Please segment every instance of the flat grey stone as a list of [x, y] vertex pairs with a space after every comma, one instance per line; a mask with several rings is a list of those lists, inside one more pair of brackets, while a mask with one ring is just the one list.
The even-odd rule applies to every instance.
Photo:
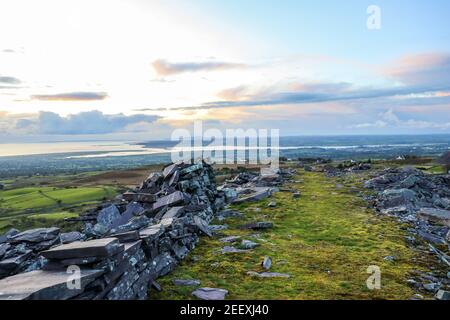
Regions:
[[442, 224], [450, 227], [450, 210], [446, 210], [433, 208], [421, 208], [418, 212], [419, 215], [425, 218], [434, 222]]
[[45, 258], [50, 259], [56, 259], [61, 260], [74, 258], [97, 257], [108, 257], [123, 251], [125, 247], [115, 238], [105, 238], [101, 239], [93, 240], [82, 242], [74, 242], [69, 244], [65, 244], [42, 252], [41, 253]]
[[246, 250], [240, 249], [230, 246], [226, 246], [222, 248], [221, 251], [222, 254], [231, 253], [243, 253], [248, 251]]
[[212, 288], [204, 287], [206, 288], [200, 288], [192, 292], [192, 295], [202, 300], [224, 300], [226, 296], [228, 293], [228, 291], [224, 289]]
[[248, 249], [246, 250], [257, 248], [255, 247], [259, 246], [259, 243], [254, 242], [249, 240], [242, 240], [241, 244], [240, 246], [244, 249]]
[[290, 278], [290, 276], [291, 275], [287, 274], [272, 272], [264, 272], [260, 273], [252, 271], [248, 271], [247, 273], [248, 275], [257, 277], [262, 278]]
[[199, 280], [183, 279], [174, 279], [173, 282], [175, 286], [199, 286], [201, 282]]
[[9, 242], [14, 243], [26, 242], [30, 242], [35, 243], [54, 239], [58, 236], [60, 232], [60, 228], [51, 227], [53, 228], [43, 228], [31, 229], [17, 234], [11, 237], [10, 238]]
[[62, 233], [60, 235], [60, 239], [62, 244], [67, 244], [73, 242], [82, 240], [84, 237], [85, 236], [81, 233], [76, 231], [72, 231], [74, 232]]
[[132, 231], [128, 231], [128, 232], [113, 234], [109, 236], [119, 239], [119, 242], [122, 243], [136, 241], [140, 239], [140, 233], [138, 230], [134, 230]]
[[10, 248], [12, 246], [8, 243], [3, 243], [1, 244], [0, 245], [0, 260], [3, 257]]
[[213, 233], [214, 232], [220, 231], [228, 229], [228, 225], [209, 225], [209, 231], [210, 229]]
[[139, 231], [140, 234], [140, 238], [144, 240], [151, 241], [155, 240], [161, 236], [164, 232], [165, 228], [161, 225], [154, 225]]
[[184, 211], [184, 206], [177, 206], [169, 209], [162, 217], [162, 219], [175, 218], [181, 216]]
[[70, 278], [71, 274], [69, 274], [65, 271], [45, 271], [39, 270], [20, 274], [0, 280], [0, 300], [61, 300], [68, 299], [82, 293], [85, 287], [104, 272], [100, 270], [81, 270], [80, 279], [80, 289], [69, 289], [68, 283], [71, 286]]
[[188, 203], [190, 197], [186, 194], [180, 191], [176, 191], [166, 196], [159, 198], [153, 205], [153, 211], [157, 211], [164, 207], [165, 206], [174, 206], [186, 204]]
[[[232, 202], [238, 204], [240, 203], [258, 201], [266, 198], [271, 196], [273, 192], [273, 188], [261, 187], [257, 187], [253, 188], [249, 188], [244, 190], [243, 194], [245, 194], [245, 196], [239, 197]], [[250, 192], [250, 194], [249, 195], [246, 193]]]
[[260, 230], [268, 229], [273, 228], [273, 223], [271, 222], [252, 222], [254, 223], [249, 223], [242, 226], [241, 228], [247, 229]]
[[168, 166], [163, 169], [163, 175], [165, 179], [177, 171], [178, 167], [178, 165], [179, 164], [175, 163]]
[[224, 237], [219, 239], [220, 242], [224, 242], [229, 243], [237, 242], [240, 238], [241, 240], [241, 236], [227, 236], [229, 237]]

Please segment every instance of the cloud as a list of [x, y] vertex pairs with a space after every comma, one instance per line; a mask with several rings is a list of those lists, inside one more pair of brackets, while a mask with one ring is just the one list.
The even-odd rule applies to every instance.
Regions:
[[17, 78], [9, 76], [0, 76], [0, 83], [8, 84], [12, 85], [16, 85], [21, 83], [21, 81]]
[[176, 75], [182, 73], [190, 72], [209, 71], [216, 71], [227, 70], [232, 69], [243, 68], [247, 65], [243, 64], [226, 62], [191, 62], [175, 63], [171, 63], [162, 59], [160, 59], [153, 62], [152, 65], [157, 74], [161, 76], [165, 76]]
[[391, 109], [379, 114], [379, 119], [373, 122], [362, 123], [354, 125], [347, 127], [350, 129], [356, 129], [379, 128], [389, 128], [408, 129], [421, 130], [426, 129], [443, 130], [450, 129], [450, 122], [436, 122], [420, 120], [413, 119], [409, 119], [403, 120]]
[[425, 53], [423, 54], [405, 55], [394, 61], [387, 66], [383, 68], [384, 75], [395, 79], [407, 85], [412, 85], [416, 86], [421, 85], [434, 86], [438, 86], [446, 83], [450, 83], [450, 53]]
[[35, 100], [50, 101], [87, 101], [102, 100], [108, 97], [107, 93], [103, 92], [72, 92], [68, 93], [64, 93], [44, 95], [31, 95], [31, 99]]
[[160, 118], [159, 116], [138, 114], [129, 116], [122, 114], [107, 115], [95, 110], [96, 111], [82, 112], [63, 117], [55, 113], [42, 111], [37, 114], [27, 114], [23, 115], [11, 114], [4, 112], [0, 114], [0, 132], [15, 133], [31, 133], [35, 134], [60, 135], [103, 134], [132, 131], [145, 131], [146, 125], [153, 123]]

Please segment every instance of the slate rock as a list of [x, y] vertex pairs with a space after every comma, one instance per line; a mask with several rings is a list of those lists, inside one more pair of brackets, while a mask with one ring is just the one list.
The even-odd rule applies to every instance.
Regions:
[[120, 219], [121, 215], [120, 216], [120, 212], [118, 209], [115, 205], [110, 205], [100, 211], [97, 217], [97, 222], [102, 225], [108, 228], [111, 228], [116, 220]]
[[[33, 251], [29, 250], [25, 252], [25, 253], [8, 258], [0, 261], [0, 275], [7, 275], [21, 267], [23, 263], [25, 263], [30, 256], [31, 256]], [[0, 292], [1, 290], [1, 285], [0, 287]]]
[[212, 237], [212, 234], [206, 221], [199, 217], [200, 216], [195, 216], [194, 219], [194, 223], [197, 228], [202, 232], [207, 235], [207, 236]]
[[99, 239], [81, 242], [74, 242], [69, 244], [65, 244], [42, 252], [41, 254], [48, 259], [56, 259], [60, 260], [74, 258], [97, 257], [108, 257], [123, 251], [125, 247], [115, 238], [102, 238], [104, 239]]
[[419, 215], [431, 221], [445, 225], [450, 227], [450, 210], [446, 210], [433, 208], [422, 208], [418, 211], [418, 215]]
[[249, 240], [242, 240], [241, 245], [240, 245], [242, 248], [247, 250], [257, 248], [255, 247], [259, 246], [259, 243], [254, 242]]
[[262, 278], [290, 278], [290, 276], [291, 275], [287, 274], [272, 272], [265, 272], [259, 273], [252, 271], [248, 271], [247, 273], [248, 275], [257, 277]]
[[272, 264], [272, 260], [271, 258], [266, 256], [263, 260], [261, 264], [262, 266], [265, 270], [269, 270], [271, 268]]
[[236, 242], [241, 239], [241, 236], [227, 236], [229, 237], [224, 237], [219, 239], [220, 243], [221, 242], [231, 243]]
[[126, 210], [122, 213], [120, 217], [114, 221], [113, 222], [111, 226], [112, 228], [116, 228], [121, 225], [127, 224], [133, 217], [143, 213], [145, 210], [139, 203], [135, 202], [131, 202], [126, 206]]
[[435, 297], [437, 300], [441, 300], [446, 301], [450, 300], [450, 291], [440, 290], [436, 293]]
[[147, 193], [141, 193], [127, 192], [122, 195], [123, 199], [129, 202], [151, 203], [155, 202], [157, 200], [157, 196], [155, 194]]
[[71, 242], [79, 241], [83, 240], [84, 236], [82, 233], [75, 231], [72, 232], [62, 233], [61, 232], [60, 237], [61, 243], [64, 244], [73, 243]]
[[175, 218], [181, 216], [184, 212], [184, 206], [177, 206], [171, 208], [163, 215], [161, 219]]
[[270, 201], [272, 202], [269, 202], [268, 207], [271, 208], [275, 208], [277, 205], [278, 204], [274, 201]]
[[248, 251], [246, 250], [240, 249], [230, 246], [226, 246], [222, 248], [221, 251], [222, 254], [231, 253], [243, 253]]
[[242, 228], [247, 229], [260, 230], [269, 229], [273, 228], [273, 223], [271, 222], [255, 222], [247, 224], [246, 224], [241, 227]]
[[228, 291], [224, 289], [212, 288], [204, 287], [206, 288], [200, 288], [192, 292], [192, 296], [193, 295], [199, 299], [204, 300], [224, 300], [226, 296], [228, 293]]
[[201, 282], [200, 281], [200, 280], [182, 279], [174, 279], [173, 282], [174, 285], [177, 286], [199, 286]]
[[31, 243], [35, 243], [54, 239], [58, 236], [60, 232], [60, 228], [51, 227], [53, 228], [40, 228], [28, 230], [17, 234], [11, 237], [10, 238], [9, 242], [14, 243], [27, 242]]
[[153, 205], [153, 211], [157, 211], [164, 207], [165, 206], [174, 206], [186, 204], [188, 203], [190, 198], [187, 194], [180, 191], [176, 191], [166, 196], [159, 198]]
[[0, 244], [0, 259], [2, 259], [2, 258], [10, 248], [12, 246], [8, 243], [4, 243]]
[[47, 271], [39, 270], [20, 274], [0, 280], [0, 300], [63, 300], [68, 299], [82, 293], [85, 287], [104, 272], [100, 270], [81, 270], [80, 279], [80, 289], [73, 288], [69, 286], [70, 282], [69, 275], [66, 271]]
[[0, 235], [0, 244], [8, 241], [10, 237], [17, 235], [20, 232], [16, 229], [12, 228], [4, 234], [2, 235]]

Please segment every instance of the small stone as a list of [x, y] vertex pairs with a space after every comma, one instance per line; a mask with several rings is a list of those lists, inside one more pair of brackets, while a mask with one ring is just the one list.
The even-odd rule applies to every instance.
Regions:
[[411, 300], [423, 300], [424, 298], [422, 295], [418, 294], [414, 294], [411, 298]]
[[228, 291], [224, 289], [212, 288], [204, 287], [206, 288], [200, 288], [191, 293], [193, 294], [192, 295], [202, 300], [224, 300], [226, 296], [228, 293]]
[[248, 250], [253, 249], [258, 246], [259, 246], [259, 243], [254, 242], [249, 240], [242, 240], [241, 244], [240, 246], [244, 249]]
[[294, 199], [299, 198], [300, 198], [300, 193], [299, 192], [295, 192], [294, 194], [293, 192], [293, 197]]
[[231, 243], [236, 242], [242, 237], [238, 236], [227, 236], [229, 237], [220, 238], [219, 241], [222, 242]]
[[81, 240], [85, 237], [84, 236], [82, 233], [75, 231], [74, 232], [62, 233], [60, 235], [60, 239], [62, 244], [66, 244]]
[[435, 292], [439, 289], [440, 285], [437, 283], [426, 283], [428, 284], [423, 284], [424, 289], [431, 292]]
[[209, 229], [213, 232], [221, 231], [224, 230], [228, 229], [228, 225], [209, 225]]
[[272, 202], [269, 202], [268, 206], [269, 208], [273, 208], [277, 206], [277, 203], [274, 201], [270, 201]]
[[221, 251], [222, 254], [229, 253], [240, 253], [247, 252], [246, 250], [238, 249], [234, 247], [230, 246], [226, 246], [222, 248]]
[[386, 261], [390, 262], [394, 262], [395, 261], [395, 257], [393, 256], [387, 256], [383, 259]]
[[175, 286], [199, 286], [201, 282], [199, 280], [183, 279], [174, 279], [173, 282]]
[[290, 278], [290, 276], [291, 275], [287, 274], [272, 272], [265, 272], [259, 273], [252, 271], [248, 271], [247, 273], [248, 275], [257, 277], [262, 278]]
[[151, 283], [151, 287], [152, 287], [159, 292], [163, 291], [162, 290], [161, 286], [155, 281], [153, 280]]
[[272, 264], [272, 260], [271, 258], [266, 256], [263, 260], [261, 266], [262, 264], [262, 266], [265, 270], [269, 270], [271, 268]]
[[242, 227], [242, 228], [247, 229], [260, 230], [265, 229], [269, 229], [273, 227], [273, 223], [271, 222], [253, 222], [255, 223], [250, 223], [243, 226]]

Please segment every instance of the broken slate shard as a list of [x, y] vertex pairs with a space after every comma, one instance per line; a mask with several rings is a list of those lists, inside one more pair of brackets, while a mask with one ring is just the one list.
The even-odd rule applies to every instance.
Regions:
[[272, 260], [271, 258], [266, 256], [263, 260], [261, 266], [262, 264], [262, 266], [265, 270], [269, 270], [271, 268], [272, 264]]
[[60, 260], [73, 258], [98, 257], [108, 257], [118, 253], [124, 250], [124, 246], [120, 243], [118, 239], [114, 238], [104, 238], [102, 239], [93, 240], [82, 242], [75, 242], [68, 244], [63, 245], [50, 249], [41, 253], [45, 258], [50, 259], [56, 259]]
[[200, 288], [192, 292], [192, 296], [193, 295], [198, 298], [204, 300], [224, 300], [226, 296], [228, 293], [228, 291], [224, 289], [212, 288], [204, 287], [206, 288]]
[[246, 229], [261, 230], [265, 229], [269, 229], [273, 227], [273, 223], [271, 222], [254, 222], [242, 226], [241, 228]]

